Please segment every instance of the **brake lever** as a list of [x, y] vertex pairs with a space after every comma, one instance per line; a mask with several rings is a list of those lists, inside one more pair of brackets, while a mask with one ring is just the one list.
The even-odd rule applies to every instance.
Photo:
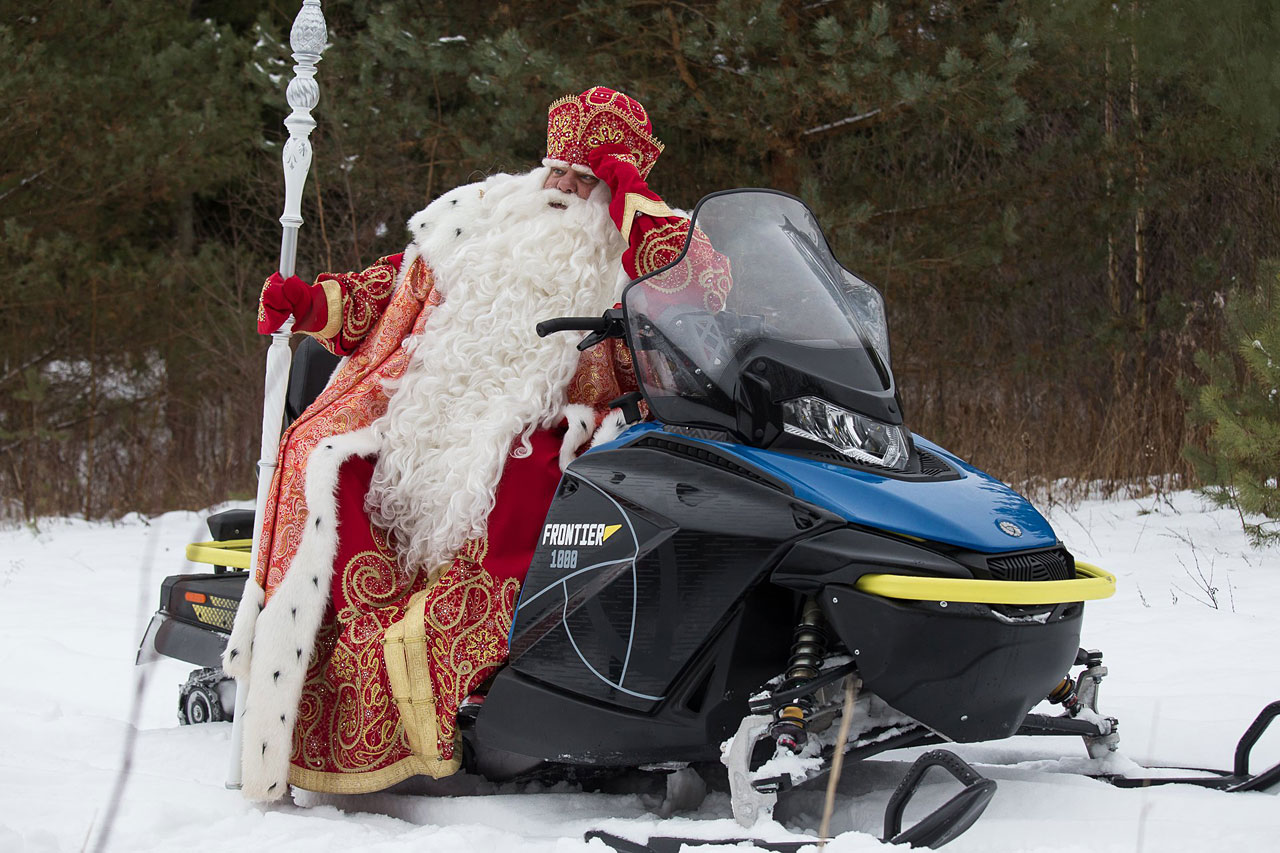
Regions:
[[577, 349], [584, 352], [610, 338], [625, 338], [625, 326], [623, 322], [623, 311], [619, 308], [611, 308], [604, 311], [602, 317], [606, 322], [605, 328], [590, 334], [577, 344]]

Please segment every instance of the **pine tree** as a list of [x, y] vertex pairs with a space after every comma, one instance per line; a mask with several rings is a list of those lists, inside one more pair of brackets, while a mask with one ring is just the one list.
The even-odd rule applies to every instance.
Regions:
[[[1280, 261], [1263, 263], [1259, 286], [1252, 292], [1237, 293], [1225, 306], [1227, 326], [1236, 352], [1213, 355], [1197, 353], [1197, 362], [1207, 377], [1205, 384], [1193, 390], [1192, 421], [1208, 428], [1207, 450], [1192, 446], [1185, 451], [1205, 484], [1202, 492], [1220, 506], [1232, 506], [1240, 512], [1245, 531], [1256, 546], [1280, 541], [1280, 341]], [[1261, 521], [1246, 519], [1246, 514], [1264, 516]]]

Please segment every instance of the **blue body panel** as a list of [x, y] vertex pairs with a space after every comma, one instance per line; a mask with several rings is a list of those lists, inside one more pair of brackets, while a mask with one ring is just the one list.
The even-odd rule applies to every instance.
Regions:
[[[809, 459], [733, 443], [699, 440], [726, 456], [735, 457], [790, 484], [798, 498], [823, 507], [859, 525], [987, 553], [997, 553], [1055, 546], [1059, 540], [1045, 518], [1024, 498], [1008, 486], [917, 435], [916, 444], [947, 459], [961, 474], [961, 479], [931, 482], [901, 480]], [[660, 423], [639, 423], [613, 442], [594, 448], [591, 452], [617, 448], [653, 431], [664, 432]], [[1010, 536], [999, 527], [1001, 521], [1013, 522], [1023, 531], [1020, 537]]]

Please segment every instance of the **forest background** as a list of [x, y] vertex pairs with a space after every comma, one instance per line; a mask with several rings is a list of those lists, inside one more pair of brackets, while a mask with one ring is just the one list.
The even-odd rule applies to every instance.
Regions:
[[[704, 193], [735, 186], [767, 186], [797, 194], [815, 209], [842, 263], [882, 289], [890, 316], [894, 363], [909, 427], [1019, 487], [1056, 496], [1087, 483], [1105, 488], [1193, 485], [1183, 448], [1203, 442], [1207, 427], [1188, 416], [1188, 386], [1203, 381], [1196, 351], [1232, 358], [1227, 308], [1259, 294], [1267, 259], [1280, 257], [1280, 4], [1263, 0], [918, 0], [895, 2], [594, 0], [490, 3], [325, 1], [331, 46], [318, 67], [321, 96], [299, 248], [299, 274], [358, 269], [406, 244], [405, 219], [445, 190], [496, 171], [522, 171], [542, 158], [548, 102], [598, 83], [623, 89], [645, 103], [667, 148], [650, 182], [670, 203], [690, 208]], [[258, 292], [278, 260], [284, 88], [293, 71], [286, 40], [299, 0], [130, 0], [41, 3], [0, 1], [0, 516], [82, 513], [88, 518], [195, 506], [252, 495], [265, 345], [254, 329]]]

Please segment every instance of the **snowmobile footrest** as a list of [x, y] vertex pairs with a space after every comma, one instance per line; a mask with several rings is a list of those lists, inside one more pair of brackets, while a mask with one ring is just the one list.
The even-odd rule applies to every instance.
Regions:
[[634, 842], [599, 830], [585, 832], [584, 841], [597, 838], [619, 853], [680, 853], [683, 846], [728, 845], [749, 844], [758, 849], [783, 853], [796, 853], [805, 847], [811, 847], [816, 844], [816, 840], [807, 840], [791, 842], [771, 842], [748, 838], [716, 839], [685, 838], [654, 836], [645, 843]]
[[[944, 845], [965, 832], [982, 814], [993, 796], [997, 786], [995, 780], [984, 777], [958, 756], [946, 750], [933, 750], [921, 756], [911, 767], [892, 795], [885, 811], [884, 842], [935, 849]], [[905, 831], [901, 830], [902, 817], [907, 804], [916, 792], [925, 773], [934, 766], [943, 768], [965, 787], [941, 806]]]

